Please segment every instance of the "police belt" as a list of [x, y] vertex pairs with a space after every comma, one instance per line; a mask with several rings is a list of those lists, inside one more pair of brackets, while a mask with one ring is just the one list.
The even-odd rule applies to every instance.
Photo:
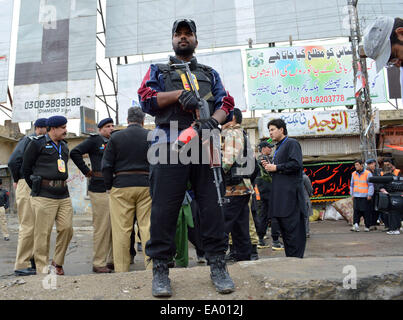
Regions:
[[96, 177], [103, 177], [102, 172], [98, 171], [93, 171], [92, 175]]
[[49, 187], [66, 187], [67, 185], [67, 181], [65, 180], [52, 180], [42, 179], [41, 184], [42, 186]]
[[149, 172], [147, 171], [137, 170], [133, 170], [131, 171], [125, 171], [115, 172], [115, 175], [122, 175], [139, 174], [147, 174], [148, 176]]

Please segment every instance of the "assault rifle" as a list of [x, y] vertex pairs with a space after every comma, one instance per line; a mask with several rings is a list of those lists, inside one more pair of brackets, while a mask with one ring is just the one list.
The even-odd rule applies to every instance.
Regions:
[[[221, 170], [221, 152], [220, 135], [218, 130], [212, 130], [209, 141], [202, 141], [203, 143], [208, 143], [209, 151], [210, 168], [213, 170], [214, 176], [214, 182], [218, 197], [218, 203], [221, 208], [225, 202], [229, 202], [229, 200], [222, 197], [220, 187], [221, 183], [223, 182]], [[197, 120], [210, 119], [210, 111], [209, 106], [206, 100], [202, 99], [196, 85], [189, 67], [189, 62], [184, 62], [180, 64], [171, 64], [172, 67], [180, 69], [184, 72], [189, 88], [195, 95], [200, 107], [194, 112]], [[182, 131], [178, 138], [173, 145], [174, 150], [178, 151], [192, 140], [199, 137], [201, 133], [200, 129], [196, 126], [190, 126], [190, 127]]]

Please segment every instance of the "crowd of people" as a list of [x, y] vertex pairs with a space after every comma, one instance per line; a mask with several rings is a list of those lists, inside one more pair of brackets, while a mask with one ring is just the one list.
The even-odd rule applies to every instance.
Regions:
[[396, 235], [400, 234], [400, 228], [403, 232], [403, 227], [401, 223], [403, 219], [403, 212], [392, 210], [378, 210], [379, 193], [387, 194], [394, 191], [388, 190], [388, 184], [375, 184], [370, 181], [370, 177], [383, 176], [391, 176], [400, 177], [400, 170], [396, 168], [394, 158], [384, 158], [382, 170], [377, 165], [377, 160], [373, 159], [369, 159], [365, 162], [366, 168], [362, 160], [356, 160], [354, 164], [356, 171], [353, 172], [351, 177], [350, 192], [353, 199], [353, 206], [354, 210], [353, 219], [353, 224], [351, 231], [360, 232], [359, 226], [361, 218], [363, 218], [365, 227], [363, 231], [368, 232], [376, 230], [381, 223], [385, 226], [385, 230], [388, 235]]
[[[227, 262], [259, 259], [257, 249], [267, 247], [266, 238], [270, 226], [271, 246], [272, 250], [284, 250], [286, 256], [303, 258], [309, 231], [309, 216], [312, 210], [310, 199], [313, 191], [309, 179], [303, 172], [302, 150], [298, 141], [288, 136], [286, 124], [282, 119], [273, 119], [268, 124], [270, 139], [262, 141], [258, 146], [259, 152], [256, 157], [248, 137], [242, 126], [242, 113], [235, 105], [234, 100], [224, 88], [219, 75], [213, 68], [199, 63], [193, 55], [198, 44], [196, 26], [193, 20], [181, 19], [174, 22], [172, 30], [172, 43], [175, 56], [171, 56], [167, 64], [151, 64], [138, 91], [140, 107], [129, 107], [127, 118], [128, 128], [114, 131], [113, 118], [104, 119], [98, 123], [99, 133], [92, 135], [70, 151], [65, 140], [67, 119], [61, 115], [35, 121], [35, 134], [22, 138], [14, 151], [8, 164], [15, 182], [18, 217], [20, 225], [14, 274], [21, 276], [48, 273], [52, 268], [58, 276], [64, 274], [63, 266], [66, 252], [73, 234], [73, 210], [67, 183], [69, 157], [89, 181], [88, 192], [92, 206], [93, 222], [93, 249], [92, 270], [96, 273], [127, 272], [134, 257], [134, 225], [144, 254], [145, 268], [153, 272], [152, 294], [157, 297], [172, 296], [169, 268], [176, 264], [186, 266], [188, 262], [187, 247], [188, 240], [195, 246], [198, 262], [210, 265], [210, 277], [217, 291], [222, 294], [233, 292], [235, 287], [227, 268]], [[372, 173], [362, 169], [362, 162], [358, 160], [351, 186], [354, 201], [355, 231], [362, 215], [368, 230], [373, 224], [367, 209], [374, 190], [368, 180]], [[55, 251], [49, 265], [50, 234], [55, 223], [57, 233]], [[144, 128], [145, 112], [155, 117], [156, 127], [152, 132]], [[183, 140], [178, 141], [184, 131], [192, 136]], [[193, 74], [189, 77], [184, 70], [186, 63]], [[87, 153], [90, 160], [90, 167], [83, 159]], [[389, 220], [391, 232], [395, 222]]]

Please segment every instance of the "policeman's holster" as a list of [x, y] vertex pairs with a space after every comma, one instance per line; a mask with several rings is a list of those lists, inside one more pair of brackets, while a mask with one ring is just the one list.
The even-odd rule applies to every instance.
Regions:
[[39, 196], [40, 190], [41, 190], [42, 178], [41, 176], [31, 175], [30, 178], [32, 182], [32, 188], [31, 195], [34, 196]]

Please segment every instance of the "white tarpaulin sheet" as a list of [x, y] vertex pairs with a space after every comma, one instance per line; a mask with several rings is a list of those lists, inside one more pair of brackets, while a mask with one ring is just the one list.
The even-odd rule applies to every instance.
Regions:
[[[244, 76], [242, 66], [241, 50], [234, 50], [228, 51], [196, 55], [198, 62], [210, 66], [218, 72], [225, 88], [234, 98], [236, 107], [246, 112], [246, 105], [244, 85]], [[168, 59], [152, 61], [118, 66], [118, 92], [119, 114], [119, 124], [126, 123], [127, 113], [128, 108], [134, 106], [139, 106], [137, 91], [138, 90], [147, 71], [151, 63], [166, 63]], [[152, 117], [146, 117], [147, 122], [151, 121]]]
[[53, 0], [22, 0], [21, 5], [16, 60], [14, 90], [13, 122], [33, 121], [40, 117], [47, 117], [55, 115], [62, 115], [68, 118], [80, 118], [80, 107], [95, 108], [96, 67], [96, 26], [97, 4], [94, 0], [65, 0], [61, 1]]
[[[248, 39], [252, 39], [253, 43], [263, 43], [289, 41], [290, 35], [294, 41], [312, 39], [335, 37], [350, 36], [348, 7], [346, 0], [270, 0], [208, 0], [200, 1], [178, 0], [107, 0], [106, 21], [106, 57], [113, 57], [160, 52], [167, 52], [172, 49], [171, 40], [171, 30], [174, 20], [182, 18], [192, 19], [196, 22], [199, 48], [226, 47], [248, 44]], [[394, 17], [399, 16], [402, 4], [401, 0], [359, 0], [358, 5], [358, 14], [361, 30], [371, 23], [377, 16], [384, 15]]]
[[9, 69], [9, 63], [10, 43], [12, 23], [14, 0], [0, 0], [0, 103], [6, 102], [7, 100], [8, 77]]
[[106, 57], [112, 57], [159, 52], [167, 52], [172, 50], [172, 27], [174, 20], [182, 18], [194, 19], [197, 28], [198, 48], [202, 49], [216, 47], [223, 47], [248, 44], [248, 38], [255, 40], [254, 29], [254, 19], [253, 0], [209, 0], [199, 1], [177, 0], [156, 0], [152, 1], [136, 0], [107, 0], [106, 21]]

